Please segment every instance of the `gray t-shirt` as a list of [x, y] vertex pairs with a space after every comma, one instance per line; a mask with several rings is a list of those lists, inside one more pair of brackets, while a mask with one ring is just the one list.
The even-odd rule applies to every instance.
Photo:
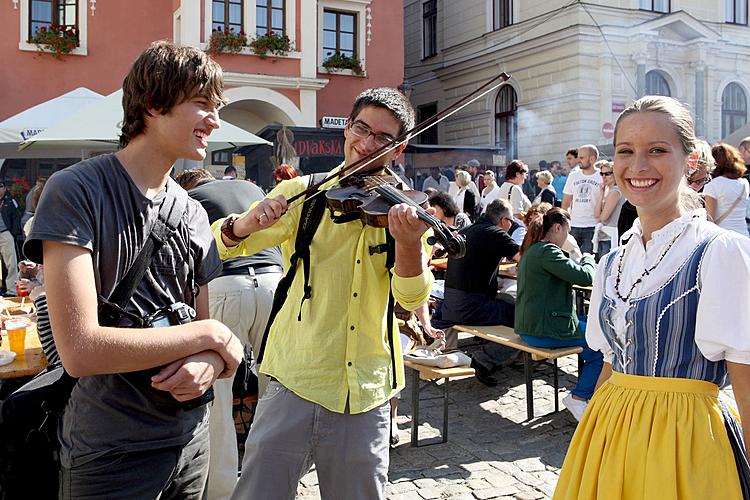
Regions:
[[[143, 195], [114, 155], [103, 155], [79, 163], [55, 174], [49, 179], [36, 213], [33, 229], [25, 247], [25, 254], [33, 261], [42, 262], [42, 241], [49, 240], [83, 247], [91, 251], [97, 292], [107, 298], [134, 261], [146, 239], [163, 201], [171, 202], [174, 190], [181, 189], [173, 180], [151, 201]], [[206, 423], [207, 413], [205, 406], [187, 411], [177, 408], [172, 411], [160, 410], [144, 390], [121, 374], [83, 376], [76, 385], [66, 408], [60, 432], [62, 446], [61, 461], [65, 467], [76, 467], [107, 452], [148, 450], [186, 444]], [[195, 285], [201, 286], [220, 274], [221, 264], [205, 211], [196, 200], [189, 199], [186, 211], [178, 228], [177, 234], [152, 257], [151, 264], [126, 309], [139, 315], [150, 313], [163, 306], [189, 298], [187, 251], [193, 256]]]

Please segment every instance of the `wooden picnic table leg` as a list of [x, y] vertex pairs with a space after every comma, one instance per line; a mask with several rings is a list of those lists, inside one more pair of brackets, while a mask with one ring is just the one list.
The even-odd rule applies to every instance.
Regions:
[[553, 368], [554, 372], [553, 376], [554, 390], [554, 411], [557, 412], [559, 411], [559, 388], [558, 369], [558, 365], [557, 358], [553, 358]]
[[418, 447], [419, 406], [419, 388], [420, 382], [418, 370], [411, 369], [412, 374], [412, 421], [411, 444], [412, 447]]
[[526, 385], [527, 413], [527, 420], [530, 420], [534, 418], [533, 395], [532, 370], [533, 370], [532, 363], [531, 354], [527, 352], [523, 352], [524, 370]]
[[444, 379], [443, 398], [444, 407], [443, 416], [443, 432], [442, 443], [446, 443], [448, 439], [448, 397], [449, 387], [448, 389], [450, 378], [448, 377]]

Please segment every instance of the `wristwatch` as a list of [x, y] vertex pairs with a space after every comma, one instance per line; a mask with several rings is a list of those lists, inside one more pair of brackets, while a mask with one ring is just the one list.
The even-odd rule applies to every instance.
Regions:
[[234, 226], [235, 222], [240, 218], [234, 215], [226, 218], [222, 224], [220, 229], [222, 234], [228, 239], [236, 243], [242, 242], [245, 238], [238, 237], [234, 231]]

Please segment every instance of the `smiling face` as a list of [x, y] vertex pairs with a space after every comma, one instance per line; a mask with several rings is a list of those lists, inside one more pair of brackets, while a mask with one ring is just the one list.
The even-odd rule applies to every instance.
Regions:
[[206, 158], [207, 139], [213, 130], [221, 126], [216, 104], [211, 102], [208, 98], [201, 96], [195, 96], [177, 105], [164, 115], [151, 111], [152, 116], [147, 118], [147, 124], [146, 133], [152, 134], [158, 141], [158, 146], [165, 155], [171, 158], [180, 159], [202, 160]]
[[680, 184], [686, 172], [688, 156], [685, 152], [675, 127], [665, 114], [658, 112], [638, 112], [622, 118], [618, 124], [615, 147], [614, 170], [616, 181], [628, 201], [637, 207], [640, 217], [653, 215], [676, 218], [680, 213]]
[[[376, 106], [365, 106], [355, 118], [349, 121], [344, 131], [345, 140], [344, 147], [345, 164], [348, 165], [380, 148], [375, 139], [375, 135], [385, 135], [395, 138], [399, 136], [400, 126], [399, 122], [390, 110]], [[381, 169], [390, 163], [392, 159], [400, 155], [404, 148], [404, 144], [365, 167], [361, 172], [373, 172]], [[351, 129], [353, 122], [358, 122], [368, 127], [371, 133], [363, 137], [356, 135]]]

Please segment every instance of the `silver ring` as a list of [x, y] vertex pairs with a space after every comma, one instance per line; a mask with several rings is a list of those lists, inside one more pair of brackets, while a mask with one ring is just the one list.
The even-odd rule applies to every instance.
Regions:
[[262, 213], [262, 214], [258, 216], [258, 222], [262, 222], [263, 218], [269, 219], [266, 213]]

